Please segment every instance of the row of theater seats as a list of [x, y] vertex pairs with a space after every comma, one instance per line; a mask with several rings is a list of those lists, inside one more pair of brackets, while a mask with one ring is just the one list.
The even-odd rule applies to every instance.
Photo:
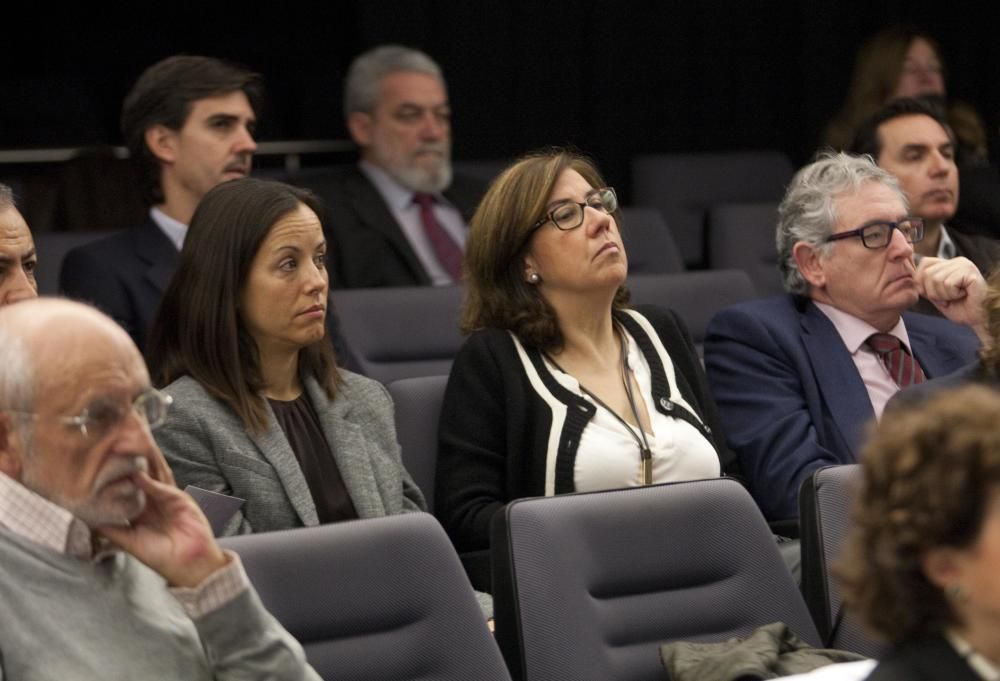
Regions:
[[[658, 647], [667, 641], [720, 641], [746, 635], [759, 626], [780, 620], [811, 645], [832, 645], [871, 656], [880, 649], [848, 618], [838, 622], [839, 594], [835, 580], [813, 586], [827, 597], [825, 610], [798, 592], [762, 515], [745, 489], [733, 479], [723, 478], [629, 489], [518, 500], [508, 505], [492, 526], [496, 639], [491, 639], [459, 560], [440, 525], [430, 514], [413, 514], [225, 539], [222, 543], [239, 553], [265, 605], [304, 646], [311, 663], [328, 679], [397, 681], [421, 679], [557, 681], [600, 678], [652, 681], [664, 678]], [[803, 574], [827, 575], [847, 525], [843, 499], [849, 499], [857, 467], [826, 468], [803, 488], [803, 498], [810, 495], [819, 543], [803, 543]]]
[[[341, 332], [361, 372], [384, 383], [407, 377], [448, 374], [453, 358], [464, 340], [458, 326], [463, 290], [458, 286], [339, 290], [333, 293], [333, 301], [341, 322]], [[720, 308], [758, 296], [758, 292], [747, 273], [741, 270], [707, 270], [664, 274], [632, 274], [627, 281], [633, 306], [650, 304], [674, 309], [685, 323], [700, 352], [709, 320]]]
[[[632, 205], [623, 208], [623, 236], [630, 259], [630, 270], [635, 273], [669, 273], [692, 269], [742, 269], [748, 273], [761, 295], [780, 292], [781, 286], [775, 267], [774, 230], [777, 204], [794, 170], [786, 155], [772, 150], [686, 154], [641, 154], [632, 159]], [[43, 293], [56, 293], [60, 260], [70, 248], [107, 234], [103, 232], [37, 232], [35, 236], [41, 260], [40, 289]], [[292, 172], [264, 168], [257, 174], [320, 190], [331, 176], [329, 167], [312, 167]], [[504, 161], [455, 161], [455, 169], [488, 181], [506, 165]]]

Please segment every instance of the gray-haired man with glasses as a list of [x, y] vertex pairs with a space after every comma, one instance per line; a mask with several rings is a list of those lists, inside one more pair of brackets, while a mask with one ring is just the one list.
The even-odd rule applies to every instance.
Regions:
[[[732, 448], [737, 452], [753, 495], [769, 520], [793, 522], [798, 516], [798, 488], [818, 467], [855, 462], [866, 423], [880, 416], [887, 400], [900, 389], [955, 370], [973, 361], [980, 342], [973, 331], [983, 333], [981, 302], [986, 286], [978, 269], [968, 260], [924, 257], [916, 266], [913, 246], [924, 237], [924, 220], [909, 214], [907, 201], [895, 179], [867, 158], [828, 153], [796, 173], [779, 208], [776, 244], [787, 295], [740, 304], [719, 312], [709, 325], [705, 346], [706, 370]], [[907, 312], [921, 294], [934, 302], [951, 321]]]
[[196, 502], [173, 485], [173, 477], [149, 431], [163, 422], [170, 399], [150, 387], [148, 374], [137, 348], [122, 327], [91, 307], [69, 301], [45, 298], [0, 308], [0, 555], [0, 604], [0, 681], [28, 678], [93, 679], [122, 678], [189, 679], [319, 679], [305, 661], [301, 646], [263, 609], [235, 554], [221, 550]]

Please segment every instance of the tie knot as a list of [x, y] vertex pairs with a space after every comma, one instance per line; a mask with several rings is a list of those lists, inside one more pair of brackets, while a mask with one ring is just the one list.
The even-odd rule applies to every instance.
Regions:
[[871, 335], [867, 340], [867, 344], [878, 354], [882, 355], [888, 353], [898, 350], [902, 347], [901, 341], [896, 337], [890, 334], [882, 333], [877, 333]]
[[426, 208], [431, 206], [434, 204], [435, 200], [433, 195], [426, 193], [415, 193], [413, 197], [413, 202], [420, 206], [422, 208]]

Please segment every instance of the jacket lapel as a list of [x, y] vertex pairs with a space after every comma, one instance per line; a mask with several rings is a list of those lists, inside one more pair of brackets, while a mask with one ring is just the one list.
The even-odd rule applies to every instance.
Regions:
[[958, 367], [966, 365], [970, 362], [953, 343], [942, 342], [938, 336], [924, 328], [919, 317], [909, 314], [904, 314], [903, 318], [911, 345], [911, 350], [927, 377], [932, 378], [939, 377], [950, 373]]
[[369, 228], [383, 235], [404, 261], [417, 281], [423, 286], [431, 283], [430, 279], [388, 207], [376, 188], [363, 174], [360, 170], [355, 170], [346, 183], [347, 190], [351, 197], [351, 201], [355, 206], [360, 220]]
[[874, 411], [863, 381], [852, 358], [831, 321], [813, 304], [808, 302], [801, 317], [802, 338], [819, 389], [829, 410], [831, 417], [847, 447], [851, 459], [856, 460], [863, 426], [874, 418]]
[[[338, 399], [331, 403], [319, 383], [311, 377], [306, 377], [303, 382], [317, 414], [323, 431], [348, 493], [360, 518], [382, 517], [387, 514], [377, 483], [376, 471], [372, 467], [372, 453], [367, 450], [373, 445], [365, 436], [361, 426], [349, 420], [351, 399]], [[342, 383], [341, 390], [347, 390]]]
[[298, 461], [268, 403], [269, 422], [267, 430], [261, 433], [247, 431], [250, 438], [263, 456], [274, 468], [294, 509], [305, 526], [315, 526], [319, 524], [315, 505]]
[[137, 231], [134, 243], [136, 255], [149, 266], [145, 276], [161, 293], [165, 291], [177, 267], [179, 252], [170, 240], [155, 223], [152, 218], [148, 218]]

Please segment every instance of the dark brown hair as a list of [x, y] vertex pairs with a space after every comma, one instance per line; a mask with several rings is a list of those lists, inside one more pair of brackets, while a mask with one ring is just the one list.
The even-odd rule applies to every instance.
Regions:
[[[555, 312], [534, 287], [525, 281], [523, 257], [527, 251], [534, 224], [545, 216], [547, 202], [562, 172], [568, 169], [576, 170], [593, 188], [605, 187], [606, 183], [591, 160], [571, 150], [551, 148], [529, 154], [517, 161], [493, 181], [472, 219], [464, 262], [466, 290], [461, 326], [466, 333], [483, 328], [511, 329], [523, 343], [550, 351], [560, 349], [564, 342]], [[613, 303], [616, 308], [627, 306], [629, 295], [623, 285], [617, 292]], [[621, 230], [622, 226], [620, 209], [612, 214]]]
[[176, 131], [182, 129], [196, 101], [239, 91], [244, 93], [256, 115], [260, 113], [263, 96], [262, 82], [259, 75], [236, 65], [211, 57], [179, 55], [167, 58], [151, 66], [144, 71], [124, 100], [121, 116], [121, 130], [138, 176], [143, 197], [151, 206], [163, 203], [165, 199], [160, 182], [160, 162], [145, 143], [145, 133], [151, 127], [161, 125]]
[[1000, 267], [996, 267], [989, 276], [987, 289], [983, 302], [983, 307], [985, 315], [986, 332], [990, 340], [981, 349], [979, 354], [985, 369], [995, 376], [1000, 375]]
[[894, 643], [935, 634], [958, 621], [942, 590], [926, 577], [921, 560], [932, 548], [968, 548], [978, 540], [990, 498], [1000, 485], [1000, 395], [986, 387], [973, 385], [942, 393], [916, 406], [887, 411], [874, 436], [862, 452], [863, 482], [853, 512], [854, 525], [839, 570], [847, 606], [856, 610], [873, 631]]
[[[264, 389], [258, 347], [238, 314], [238, 302], [256, 254], [275, 223], [305, 204], [323, 219], [320, 201], [310, 192], [278, 182], [245, 178], [219, 184], [204, 196], [192, 218], [176, 272], [164, 296], [151, 330], [147, 358], [153, 383], [160, 388], [188, 374], [214, 396], [228, 404], [252, 431], [266, 426], [268, 410], [260, 392]], [[299, 374], [314, 377], [325, 389], [330, 399], [334, 398], [339, 377], [330, 339], [325, 337], [302, 349], [299, 354]]]

